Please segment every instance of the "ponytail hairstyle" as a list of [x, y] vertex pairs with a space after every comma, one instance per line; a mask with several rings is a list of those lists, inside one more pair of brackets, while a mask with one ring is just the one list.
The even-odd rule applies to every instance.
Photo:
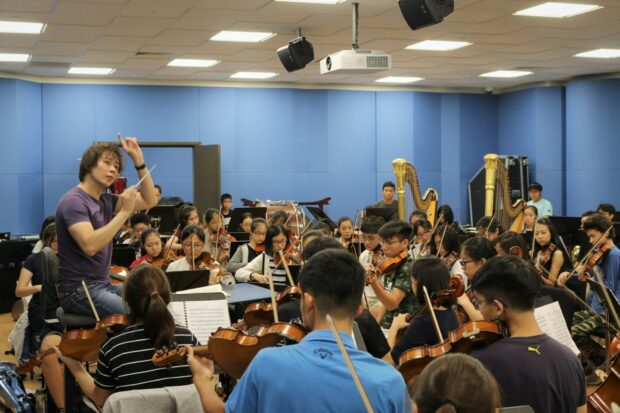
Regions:
[[56, 225], [53, 221], [43, 229], [41, 239], [44, 247], [50, 247], [51, 244], [54, 239], [56, 239]]
[[142, 321], [147, 335], [150, 339], [154, 348], [171, 347], [175, 341], [175, 325], [174, 320], [167, 307], [171, 299], [171, 292], [169, 283], [164, 273], [161, 269], [151, 265], [141, 265], [134, 268], [128, 276], [123, 288], [123, 297], [129, 308], [128, 315], [131, 324]]
[[412, 380], [409, 385], [413, 400], [417, 404], [417, 413], [493, 413], [500, 405], [500, 395], [498, 386], [494, 378], [477, 359], [465, 354], [447, 354], [434, 360], [425, 368], [417, 379]]

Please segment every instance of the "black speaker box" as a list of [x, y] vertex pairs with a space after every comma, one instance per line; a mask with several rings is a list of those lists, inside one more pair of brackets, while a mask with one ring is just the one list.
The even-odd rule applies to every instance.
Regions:
[[305, 39], [305, 37], [299, 37], [289, 42], [288, 45], [282, 47], [277, 50], [278, 55], [283, 65], [288, 72], [296, 71], [303, 68], [314, 59], [314, 53], [312, 44]]
[[398, 1], [401, 12], [407, 23], [413, 31], [414, 30], [442, 22], [443, 18], [450, 14], [454, 11], [454, 0], [400, 0]]

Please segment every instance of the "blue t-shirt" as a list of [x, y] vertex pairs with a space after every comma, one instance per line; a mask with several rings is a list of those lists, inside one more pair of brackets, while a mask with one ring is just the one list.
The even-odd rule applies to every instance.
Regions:
[[95, 230], [105, 226], [112, 220], [118, 197], [112, 194], [102, 193], [98, 201], [79, 187], [74, 187], [65, 193], [59, 202], [56, 212], [56, 225], [59, 261], [59, 279], [62, 290], [69, 292], [79, 287], [84, 279], [87, 283], [102, 282], [110, 282], [109, 272], [112, 254], [112, 242], [91, 257], [85, 254], [69, 232], [69, 227], [79, 222], [90, 222]]
[[538, 217], [552, 216], [553, 214], [552, 206], [551, 202], [546, 199], [542, 198], [538, 200], [540, 201], [535, 202], [531, 200], [526, 204], [536, 206], [537, 210]]
[[[597, 264], [600, 268], [604, 276], [604, 283], [613, 293], [616, 299], [620, 300], [620, 250], [614, 245], [609, 251], [609, 252], [602, 257]], [[596, 313], [603, 313], [605, 310], [601, 302], [596, 294], [591, 294], [590, 305]]]
[[[318, 330], [310, 333], [297, 345], [263, 349], [256, 356], [235, 387], [226, 404], [226, 413], [256, 412], [316, 413], [356, 413], [366, 411], [364, 405], [331, 331], [327, 330]], [[376, 412], [389, 413], [402, 413], [411, 412], [411, 402], [402, 376], [391, 366], [385, 362], [355, 348], [352, 337], [343, 333], [339, 333], [342, 339], [372, 406]]]

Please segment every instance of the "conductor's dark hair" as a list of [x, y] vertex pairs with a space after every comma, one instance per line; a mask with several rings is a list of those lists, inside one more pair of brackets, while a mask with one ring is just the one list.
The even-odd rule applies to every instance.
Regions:
[[320, 251], [307, 261], [302, 268], [299, 277], [299, 283], [303, 293], [307, 293], [313, 296], [318, 311], [323, 315], [329, 314], [333, 317], [344, 318], [354, 318], [360, 305], [365, 282], [365, 271], [357, 259], [353, 255], [341, 248]]
[[492, 301], [497, 299], [509, 308], [519, 311], [528, 311], [534, 309], [534, 300], [541, 288], [541, 278], [531, 263], [513, 255], [492, 257], [478, 270], [473, 279], [472, 287], [475, 292], [481, 294], [485, 300]]
[[124, 158], [121, 153], [118, 145], [114, 143], [94, 143], [84, 151], [80, 161], [79, 172], [79, 178], [80, 182], [84, 181], [85, 177], [96, 165], [101, 156], [108, 152], [112, 153], [117, 159], [119, 164], [118, 173], [122, 172], [124, 168]]

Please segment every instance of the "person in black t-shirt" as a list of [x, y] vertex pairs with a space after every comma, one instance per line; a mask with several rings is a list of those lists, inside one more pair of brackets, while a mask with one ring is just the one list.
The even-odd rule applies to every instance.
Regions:
[[[31, 255], [24, 261], [14, 295], [18, 297], [32, 296], [28, 306], [28, 319], [30, 332], [34, 335], [35, 341], [40, 344], [40, 349], [31, 349], [33, 353], [37, 350], [44, 351], [60, 344], [60, 338], [64, 330], [64, 325], [58, 322], [45, 322], [41, 300], [44, 282], [44, 250]], [[64, 387], [62, 367], [55, 354], [41, 359], [41, 369], [50, 394], [59, 409], [64, 409]], [[42, 247], [57, 252], [56, 225], [52, 223], [45, 227], [42, 233]], [[21, 354], [16, 356], [20, 358]]]
[[473, 280], [472, 288], [476, 297], [480, 303], [480, 310], [486, 320], [499, 320], [507, 324], [511, 336], [502, 339], [487, 347], [473, 351], [472, 355], [480, 360], [494, 376], [502, 390], [502, 406], [506, 407], [524, 405], [529, 405], [537, 412], [585, 413], [587, 408], [586, 403], [586, 389], [584, 372], [576, 355], [567, 347], [545, 334], [539, 327], [534, 316], [534, 300], [541, 288], [541, 280], [534, 267], [519, 257], [508, 255], [489, 259], [479, 270]]
[[176, 345], [199, 345], [198, 341], [189, 330], [175, 325], [174, 320], [167, 307], [171, 298], [170, 284], [162, 270], [150, 265], [138, 266], [131, 271], [123, 287], [123, 297], [129, 309], [128, 314], [130, 324], [126, 329], [103, 344], [100, 350], [96, 373], [94, 378], [88, 373], [80, 362], [65, 356], [56, 348], [58, 354], [74, 376], [83, 393], [101, 408], [112, 392], [128, 390], [156, 388], [192, 384], [192, 376], [187, 364], [183, 363], [168, 367], [155, 367], [152, 362], [152, 357], [155, 350], [164, 347], [172, 348]]
[[[408, 323], [407, 319], [409, 314], [400, 314], [394, 318], [388, 333], [388, 343], [392, 349], [383, 359], [396, 366], [402, 353], [412, 348], [436, 344], [440, 342], [436, 332], [430, 312], [424, 309]], [[410, 272], [412, 289], [419, 303], [426, 303], [423, 289], [425, 285], [429, 295], [440, 290], [448, 288], [450, 274], [440, 258], [428, 256], [420, 258], [413, 263]], [[447, 338], [448, 332], [458, 329], [458, 321], [454, 312], [447, 304], [434, 306], [433, 307], [443, 338]], [[398, 331], [406, 327], [407, 328], [401, 339], [396, 343]]]

